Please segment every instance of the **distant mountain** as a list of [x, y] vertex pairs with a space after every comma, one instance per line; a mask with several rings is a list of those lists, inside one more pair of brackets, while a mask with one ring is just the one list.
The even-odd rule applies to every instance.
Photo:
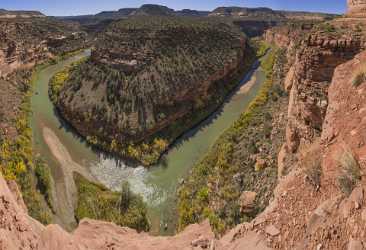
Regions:
[[239, 18], [260, 18], [281, 19], [285, 19], [314, 20], [323, 20], [333, 18], [338, 15], [330, 14], [309, 12], [273, 10], [269, 8], [257, 8], [235, 7], [219, 7], [209, 14], [209, 16], [234, 17]]
[[104, 11], [99, 13], [95, 15], [95, 17], [105, 19], [118, 19], [126, 17], [130, 15], [138, 9], [136, 8], [123, 8], [116, 11]]
[[45, 17], [45, 15], [38, 11], [11, 11], [3, 9], [0, 9], [0, 18], [23, 18], [40, 17]]
[[133, 16], [187, 16], [198, 17], [207, 16], [211, 13], [208, 11], [200, 11], [187, 9], [176, 11], [165, 6], [159, 5], [150, 4], [146, 4], [138, 8], [123, 8], [116, 11], [104, 11], [94, 15], [69, 16], [61, 17], [57, 17], [66, 20], [79, 22], [81, 24], [94, 24], [99, 22], [103, 20], [116, 20], [126, 18]]
[[188, 9], [182, 9], [184, 10], [176, 11], [175, 10], [175, 14], [179, 16], [191, 16], [196, 17], [194, 16], [200, 17], [207, 16], [212, 12], [208, 11], [200, 11]]
[[266, 21], [295, 19], [300, 20], [323, 20], [335, 17], [337, 15], [319, 13], [288, 11], [283, 11], [273, 10], [269, 8], [259, 8], [233, 7], [220, 7], [211, 12], [209, 11], [201, 11], [186, 9], [176, 11], [165, 6], [152, 4], [146, 4], [138, 8], [123, 8], [116, 11], [104, 11], [94, 15], [73, 16], [65, 17], [58, 17], [62, 19], [79, 22], [80, 24], [87, 25], [96, 25], [102, 21], [109, 20], [115, 20], [127, 18], [133, 16], [177, 16], [200, 17], [205, 17], [209, 16], [214, 17], [228, 17], [249, 19]]
[[150, 4], [147, 4], [143, 5], [138, 9], [131, 13], [130, 15], [139, 16], [171, 16], [175, 15], [175, 11], [165, 6], [159, 5]]
[[279, 18], [284, 18], [284, 16], [277, 12], [269, 8], [253, 8], [233, 7], [218, 7], [209, 15], [212, 16], [222, 16], [229, 17], [227, 16], [236, 17], [262, 17], [267, 16]]

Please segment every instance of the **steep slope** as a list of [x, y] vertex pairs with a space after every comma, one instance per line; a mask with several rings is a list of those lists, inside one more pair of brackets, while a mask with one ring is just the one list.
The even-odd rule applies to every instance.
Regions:
[[[366, 124], [363, 113], [366, 109], [365, 81], [354, 81], [360, 73], [364, 73], [364, 65], [366, 54], [363, 52], [350, 61], [337, 67], [329, 91], [329, 103], [323, 128], [321, 145], [317, 141], [308, 149], [290, 174], [282, 179], [275, 193], [275, 198], [268, 209], [251, 222], [241, 224], [218, 240], [214, 239], [207, 222], [200, 225], [191, 225], [183, 232], [173, 237], [154, 237], [143, 234], [138, 234], [133, 230], [118, 227], [113, 224], [89, 220], [82, 221], [78, 229], [71, 234], [65, 232], [56, 225], [44, 227], [29, 217], [21, 206], [21, 199], [17, 193], [11, 190], [0, 175], [0, 193], [1, 229], [0, 240], [2, 249], [16, 249], [21, 247], [25, 249], [106, 249], [117, 248], [130, 249], [158, 249], [215, 249], [219, 250], [252, 249], [362, 249], [365, 242], [365, 184], [363, 178], [357, 179], [350, 195], [342, 193], [338, 176], [344, 175], [344, 161], [337, 161], [344, 156], [345, 148], [352, 153], [351, 163], [355, 163], [358, 170], [364, 172], [366, 155], [365, 144], [366, 138], [364, 133]], [[318, 188], [312, 181], [307, 168], [312, 166], [319, 168], [321, 184]], [[337, 131], [337, 135], [333, 137], [333, 131]]]
[[0, 9], [0, 18], [12, 18], [10, 19], [17, 18], [42, 18], [46, 17], [44, 14], [38, 11], [11, 11], [3, 9]]
[[82, 47], [87, 35], [80, 31], [78, 25], [68, 24], [64, 23], [51, 18], [26, 18], [2, 19], [0, 18], [0, 76], [4, 76], [19, 68], [30, 68], [36, 63], [56, 55], [73, 51]]
[[226, 131], [220, 137], [200, 162], [193, 166], [192, 170], [180, 188], [178, 201], [179, 227], [184, 228], [187, 224], [201, 221], [208, 217], [215, 233], [219, 235], [238, 224], [253, 218], [267, 206], [272, 196], [272, 192], [277, 182], [277, 156], [284, 139], [286, 121], [285, 117], [287, 98], [282, 89], [281, 84], [283, 77], [283, 68], [286, 63], [284, 51], [273, 49], [262, 63], [265, 73], [266, 80], [258, 95], [237, 121]]
[[299, 159], [292, 169], [291, 173], [281, 179], [275, 193], [275, 198], [271, 206], [262, 214], [249, 224], [240, 225], [226, 236], [228, 241], [244, 242], [250, 238], [253, 232], [257, 232], [258, 237], [272, 249], [364, 249], [365, 239], [365, 219], [366, 209], [364, 172], [366, 151], [365, 146], [365, 120], [364, 116], [365, 106], [365, 78], [358, 80], [360, 74], [365, 74], [364, 63], [366, 59], [366, 53], [362, 52], [346, 63], [339, 65], [336, 69], [329, 88], [329, 103], [322, 128], [321, 138], [317, 138], [305, 149], [299, 155]]
[[70, 70], [68, 80], [64, 83], [60, 83], [60, 88], [51, 93], [60, 112], [89, 142], [112, 152], [148, 165], [155, 163], [173, 140], [213, 111], [223, 100], [226, 95], [238, 82], [239, 78], [253, 59], [245, 37], [232, 25], [213, 20], [202, 20], [186, 18], [172, 18], [162, 17], [148, 18], [140, 17], [113, 23], [99, 37], [89, 60]]
[[59, 39], [57, 46], [49, 42], [49, 38], [64, 36], [71, 36], [78, 28], [44, 17], [46, 18], [14, 18], [0, 19], [0, 144], [0, 171], [4, 174], [6, 179], [18, 184], [30, 215], [43, 223], [50, 223], [52, 218], [51, 190], [50, 186], [51, 181], [49, 168], [43, 163], [40, 157], [33, 154], [32, 145], [32, 131], [29, 125], [31, 84], [35, 65], [45, 62], [58, 56], [82, 47], [84, 40], [82, 36], [75, 39]]

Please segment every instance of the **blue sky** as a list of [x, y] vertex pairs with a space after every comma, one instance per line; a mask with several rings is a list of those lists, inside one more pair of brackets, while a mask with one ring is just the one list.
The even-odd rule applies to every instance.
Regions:
[[211, 10], [219, 6], [232, 6], [255, 7], [269, 7], [275, 9], [297, 10], [316, 11], [332, 13], [344, 13], [346, 8], [346, 0], [152, 0], [148, 1], [140, 0], [0, 0], [0, 8], [12, 10], [39, 10], [45, 14], [50, 15], [73, 15], [97, 13], [103, 10], [114, 10], [126, 7], [138, 7], [145, 3], [155, 3], [165, 5], [174, 9], [179, 9], [188, 8], [202, 10]]

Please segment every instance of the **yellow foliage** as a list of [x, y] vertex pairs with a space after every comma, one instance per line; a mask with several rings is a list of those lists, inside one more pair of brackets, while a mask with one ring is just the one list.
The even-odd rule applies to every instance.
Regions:
[[153, 142], [153, 146], [156, 150], [160, 151], [164, 151], [167, 147], [168, 146], [168, 142], [166, 140], [159, 138], [155, 138]]
[[22, 161], [21, 161], [17, 163], [15, 169], [16, 174], [18, 175], [25, 172], [26, 170], [26, 166], [24, 162]]
[[135, 158], [139, 158], [139, 153], [137, 149], [132, 146], [134, 145], [129, 145], [127, 148], [127, 152], [130, 157]]
[[110, 147], [112, 151], [114, 151], [118, 150], [118, 144], [116, 140], [114, 138], [111, 143], [111, 146]]

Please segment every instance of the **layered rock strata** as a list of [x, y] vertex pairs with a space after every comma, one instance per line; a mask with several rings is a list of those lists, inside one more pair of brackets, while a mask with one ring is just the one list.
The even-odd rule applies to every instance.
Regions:
[[366, 17], [366, 1], [364, 0], [347, 0], [348, 9], [347, 16], [352, 17]]

